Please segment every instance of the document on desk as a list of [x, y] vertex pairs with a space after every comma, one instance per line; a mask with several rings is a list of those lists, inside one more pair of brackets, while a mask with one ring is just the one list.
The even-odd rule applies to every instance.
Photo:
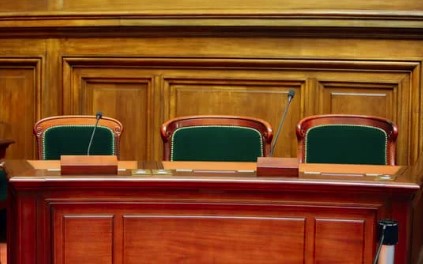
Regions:
[[256, 171], [256, 162], [213, 162], [191, 161], [162, 161], [163, 168], [169, 170], [174, 170], [178, 172], [208, 173], [233, 173], [252, 172]]
[[305, 175], [335, 176], [353, 176], [359, 177], [370, 176], [379, 177], [385, 175], [400, 175], [406, 167], [402, 166], [380, 165], [366, 165], [344, 164], [328, 164], [302, 163], [299, 167], [299, 171]]

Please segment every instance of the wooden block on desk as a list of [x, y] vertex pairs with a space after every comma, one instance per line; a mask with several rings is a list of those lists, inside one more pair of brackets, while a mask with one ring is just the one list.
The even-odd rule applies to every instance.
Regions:
[[62, 155], [60, 160], [61, 172], [62, 175], [117, 175], [118, 171], [118, 165], [117, 156], [107, 155]]
[[271, 176], [288, 177], [298, 177], [299, 173], [299, 163], [297, 158], [291, 158], [269, 157], [259, 157], [257, 161], [257, 176], [262, 176], [267, 177]]

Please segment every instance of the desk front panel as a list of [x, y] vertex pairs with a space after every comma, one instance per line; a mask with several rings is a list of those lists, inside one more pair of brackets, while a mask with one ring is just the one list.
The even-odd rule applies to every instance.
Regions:
[[[33, 244], [38, 251], [34, 253], [41, 263], [136, 263], [144, 262], [151, 263], [370, 263], [375, 250], [376, 240], [375, 226], [378, 218], [387, 213], [384, 201], [377, 197], [353, 198], [340, 194], [338, 199], [332, 195], [322, 195], [288, 191], [268, 193], [254, 190], [180, 189], [111, 190], [89, 189], [74, 191], [62, 189], [40, 193], [22, 193], [22, 198], [16, 197], [17, 207], [25, 208], [25, 212], [18, 212], [18, 225], [25, 226], [28, 220], [36, 224], [36, 229], [28, 231], [39, 235], [33, 242], [31, 236], [25, 236], [21, 242], [25, 244]], [[23, 259], [29, 260], [27, 254], [16, 252]], [[30, 202], [29, 196], [33, 197], [35, 201]]]
[[6, 161], [10, 178], [9, 191], [10, 204], [9, 253], [11, 263], [102, 263], [278, 263], [372, 263], [377, 243], [376, 221], [385, 218], [392, 218], [399, 222], [399, 241], [396, 247], [395, 262], [407, 264], [410, 257], [411, 217], [411, 204], [414, 194], [420, 188], [406, 175], [399, 174], [391, 181], [378, 181], [375, 177], [308, 175], [302, 174], [297, 178], [275, 177], [256, 177], [252, 172], [231, 172], [210, 174], [184, 170], [167, 174], [131, 174], [129, 170], [119, 172], [116, 176], [87, 175], [73, 176], [61, 176], [57, 168], [35, 168], [33, 163]]

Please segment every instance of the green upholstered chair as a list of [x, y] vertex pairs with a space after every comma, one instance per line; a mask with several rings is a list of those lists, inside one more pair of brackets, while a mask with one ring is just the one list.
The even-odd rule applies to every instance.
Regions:
[[396, 158], [396, 141], [398, 133], [397, 127], [392, 121], [379, 117], [359, 115], [330, 114], [328, 115], [320, 115], [310, 116], [303, 119], [298, 123], [296, 132], [298, 141], [298, 158], [301, 163], [328, 163], [351, 164], [395, 165]]
[[174, 161], [257, 161], [257, 157], [268, 156], [270, 152], [270, 145], [272, 140], [273, 134], [271, 126], [268, 122], [257, 118], [237, 116], [219, 115], [198, 115], [196, 116], [185, 116], [172, 119], [164, 123], [161, 127], [161, 135], [164, 145], [163, 160]]
[[6, 172], [3, 167], [2, 165], [0, 168], [0, 242], [2, 242], [6, 241], [7, 225], [7, 211], [7, 200], [8, 194], [7, 196], [8, 182]]
[[[64, 115], [45, 118], [38, 121], [34, 126], [33, 132], [37, 139], [38, 155], [38, 159], [47, 160], [59, 160], [61, 155], [87, 155], [88, 147], [94, 127], [96, 123], [96, 116], [86, 115]], [[90, 155], [115, 155], [119, 157], [120, 137], [123, 130], [123, 126], [118, 120], [108, 117], [102, 117], [99, 121], [95, 133], [90, 150]]]
[[[3, 162], [1, 162], [0, 165], [0, 242], [5, 242], [6, 240], [7, 226], [7, 213], [8, 193], [7, 195], [8, 189], [8, 180], [5, 168], [3, 166]], [[2, 160], [4, 159], [6, 155], [6, 151], [9, 146], [9, 145], [14, 143], [14, 141], [9, 139], [1, 139], [0, 142], [0, 159]]]

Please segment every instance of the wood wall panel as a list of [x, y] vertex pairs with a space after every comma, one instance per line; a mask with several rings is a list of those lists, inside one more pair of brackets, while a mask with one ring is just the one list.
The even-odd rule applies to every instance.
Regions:
[[[301, 91], [304, 86], [304, 82], [300, 80], [296, 81], [267, 79], [261, 76], [256, 76], [257, 80], [245, 79], [234, 79], [230, 73], [221, 72], [216, 74], [212, 73], [207, 79], [177, 79], [165, 78], [165, 87], [168, 92], [165, 103], [170, 107], [169, 112], [165, 112], [165, 117], [169, 118], [186, 115], [207, 114], [224, 114], [250, 116], [257, 117], [266, 120], [272, 124], [276, 133], [282, 114], [287, 104], [287, 100], [288, 90], [295, 90], [297, 95], [297, 100], [293, 101], [287, 114], [283, 133], [281, 134], [279, 144], [276, 145], [275, 154], [281, 156], [294, 157], [296, 153], [295, 125], [300, 120], [301, 106]], [[246, 76], [250, 73], [245, 72]]]
[[293, 0], [284, 1], [280, 0], [265, 0], [260, 3], [250, 0], [249, 1], [235, 0], [210, 2], [208, 1], [200, 3], [190, 0], [181, 1], [176, 4], [169, 0], [162, 0], [158, 1], [148, 0], [141, 1], [131, 0], [122, 3], [117, 0], [113, 1], [109, 1], [109, 5], [105, 5], [99, 0], [81, 1], [68, 0], [62, 1], [62, 5], [55, 5], [62, 10], [75, 11], [114, 11], [118, 10], [127, 11], [135, 9], [138, 10], [162, 10], [165, 5], [175, 10], [184, 10], [192, 12], [201, 10], [202, 11], [207, 10], [217, 12], [221, 12], [222, 8], [236, 11], [255, 10], [266, 10], [267, 12], [279, 10], [284, 10], [293, 8], [302, 9], [308, 9], [312, 7], [315, 9], [324, 9], [328, 10], [335, 9], [355, 9], [359, 8], [368, 9], [396, 9], [399, 7], [407, 9], [412, 9], [423, 10], [418, 0], [411, 0], [406, 5], [398, 0], [395, 0], [388, 3], [377, 1], [366, 1], [362, 0], [356, 1], [347, 1], [340, 3], [334, 0], [318, 2], [309, 0], [299, 3]]
[[148, 92], [150, 86], [148, 81], [140, 79], [138, 84], [136, 80], [120, 82], [122, 80], [108, 80], [110, 83], [92, 80], [88, 80], [85, 87], [87, 91], [85, 100], [90, 103], [83, 104], [85, 109], [83, 112], [90, 113], [100, 110], [106, 115], [116, 118], [124, 124], [124, 128], [125, 134], [122, 134], [121, 141], [121, 154], [120, 158], [124, 160], [153, 160], [149, 152], [151, 151], [149, 141], [150, 136], [147, 132], [149, 127], [148, 122], [150, 118], [148, 115], [149, 111], [149, 99]]
[[[423, 6], [420, 0], [373, 0], [344, 1], [328, 0], [266, 0], [262, 1], [242, 0], [191, 1], [149, 0], [106, 1], [94, 0], [46, 0], [38, 1], [23, 0], [0, 2], [0, 99], [3, 109], [0, 114], [0, 136], [13, 138], [17, 142], [8, 149], [7, 158], [35, 158], [35, 139], [32, 135], [32, 125], [39, 119], [47, 116], [65, 114], [94, 114], [99, 110], [122, 121], [125, 126], [122, 143], [122, 159], [160, 159], [162, 154], [159, 127], [166, 119], [183, 114], [214, 113], [231, 113], [257, 116], [268, 120], [276, 130], [287, 91], [295, 88], [296, 95], [288, 115], [276, 152], [277, 156], [296, 157], [296, 145], [294, 127], [301, 117], [323, 113], [360, 113], [385, 116], [397, 123], [399, 130], [397, 162], [402, 165], [414, 163], [423, 151], [423, 84], [422, 80], [423, 46]], [[414, 249], [412, 259], [416, 260], [418, 253]], [[307, 232], [315, 232], [308, 224]], [[50, 252], [43, 252], [46, 260]]]
[[361, 114], [381, 116], [392, 120], [397, 124], [400, 130], [397, 159], [399, 164], [411, 164], [419, 150], [419, 139], [413, 136], [412, 127], [419, 126], [418, 121], [411, 118], [410, 110], [419, 106], [410, 99], [419, 95], [418, 87], [413, 86], [413, 78], [420, 78], [419, 64], [415, 62], [393, 61], [367, 61], [333, 60], [251, 59], [245, 60], [235, 59], [201, 58], [191, 59], [174, 57], [165, 59], [147, 58], [118, 58], [70, 57], [65, 59], [63, 90], [64, 113], [73, 114], [92, 114], [101, 110], [104, 114], [121, 120], [125, 127], [122, 143], [122, 158], [142, 160], [161, 159], [162, 143], [158, 132], [161, 124], [171, 118], [184, 115], [209, 114], [227, 114], [252, 116], [264, 119], [270, 122], [276, 132], [283, 111], [287, 102], [287, 94], [290, 89], [296, 90], [296, 95], [290, 108], [275, 152], [277, 156], [288, 157], [296, 157], [297, 145], [295, 129], [300, 119], [309, 115], [334, 113]]
[[[70, 114], [94, 114], [100, 107], [104, 113], [122, 121], [125, 126], [122, 143], [123, 159], [161, 159], [161, 141], [158, 131], [160, 124], [169, 118], [183, 114], [218, 113], [252, 115], [268, 120], [276, 130], [284, 104], [284, 93], [294, 88], [297, 93], [290, 110], [276, 150], [276, 156], [296, 157], [295, 125], [304, 116], [323, 113], [363, 113], [388, 117], [399, 125], [398, 164], [413, 164], [423, 150], [422, 94], [421, 65], [423, 58], [423, 15], [415, 1], [349, 1], [329, 4], [324, 1], [313, 1], [313, 9], [304, 10], [308, 2], [269, 0], [259, 4], [253, 1], [205, 2], [193, 6], [187, 0], [169, 5], [168, 1], [109, 1], [100, 5], [97, 0], [81, 1], [46, 1], [35, 4], [0, 3], [0, 32], [5, 36], [0, 42], [0, 59], [19, 58], [23, 60], [42, 58], [36, 69], [33, 83], [36, 95], [34, 109], [26, 110], [24, 114], [34, 116], [34, 120], [26, 120], [28, 128], [38, 119], [51, 115]], [[16, 138], [25, 148], [11, 146], [7, 158], [35, 158], [35, 141], [22, 143], [26, 131], [18, 130]], [[9, 125], [18, 121], [1, 120]]]
[[154, 160], [153, 153], [153, 146], [156, 146], [152, 141], [155, 135], [149, 132], [156, 130], [152, 128], [152, 120], [154, 120], [154, 97], [155, 90], [153, 77], [140, 70], [130, 70], [126, 71], [115, 68], [110, 69], [89, 67], [81, 68], [72, 65], [69, 78], [72, 79], [70, 86], [65, 86], [65, 99], [64, 112], [71, 114], [91, 114], [101, 111], [103, 115], [115, 118], [122, 122], [124, 129], [121, 138], [120, 158], [123, 160]]
[[[412, 127], [416, 125], [418, 121], [412, 119], [413, 108], [416, 107], [413, 103], [411, 98], [418, 97], [419, 91], [416, 87], [411, 85], [413, 79], [418, 70], [418, 63], [415, 67], [409, 70], [405, 67], [394, 72], [386, 73], [375, 69], [375, 73], [368, 73], [364, 72], [354, 73], [345, 73], [343, 77], [336, 80], [326, 81], [317, 79], [318, 93], [322, 95], [318, 104], [318, 108], [317, 113], [334, 113], [357, 114], [380, 116], [392, 120], [397, 124], [399, 131], [397, 150], [397, 161], [401, 164], [412, 164], [414, 159], [420, 151], [413, 147], [421, 143], [420, 139], [413, 136], [413, 131]], [[404, 70], [409, 72], [404, 74]]]
[[11, 138], [16, 142], [7, 149], [6, 157], [14, 157], [23, 158], [27, 156], [32, 156], [35, 150], [33, 142], [32, 129], [37, 115], [41, 97], [39, 80], [41, 59], [15, 59], [13, 60], [0, 60], [0, 103], [3, 107], [0, 113], [0, 138]]
[[320, 112], [327, 113], [337, 113], [348, 114], [353, 113], [365, 115], [373, 114], [374, 115], [384, 117], [393, 120], [395, 116], [395, 103], [399, 100], [393, 100], [396, 91], [390, 87], [382, 88], [384, 87], [370, 87], [358, 84], [354, 87], [346, 87], [341, 84], [335, 84], [321, 83], [323, 92], [323, 98], [320, 104]]

